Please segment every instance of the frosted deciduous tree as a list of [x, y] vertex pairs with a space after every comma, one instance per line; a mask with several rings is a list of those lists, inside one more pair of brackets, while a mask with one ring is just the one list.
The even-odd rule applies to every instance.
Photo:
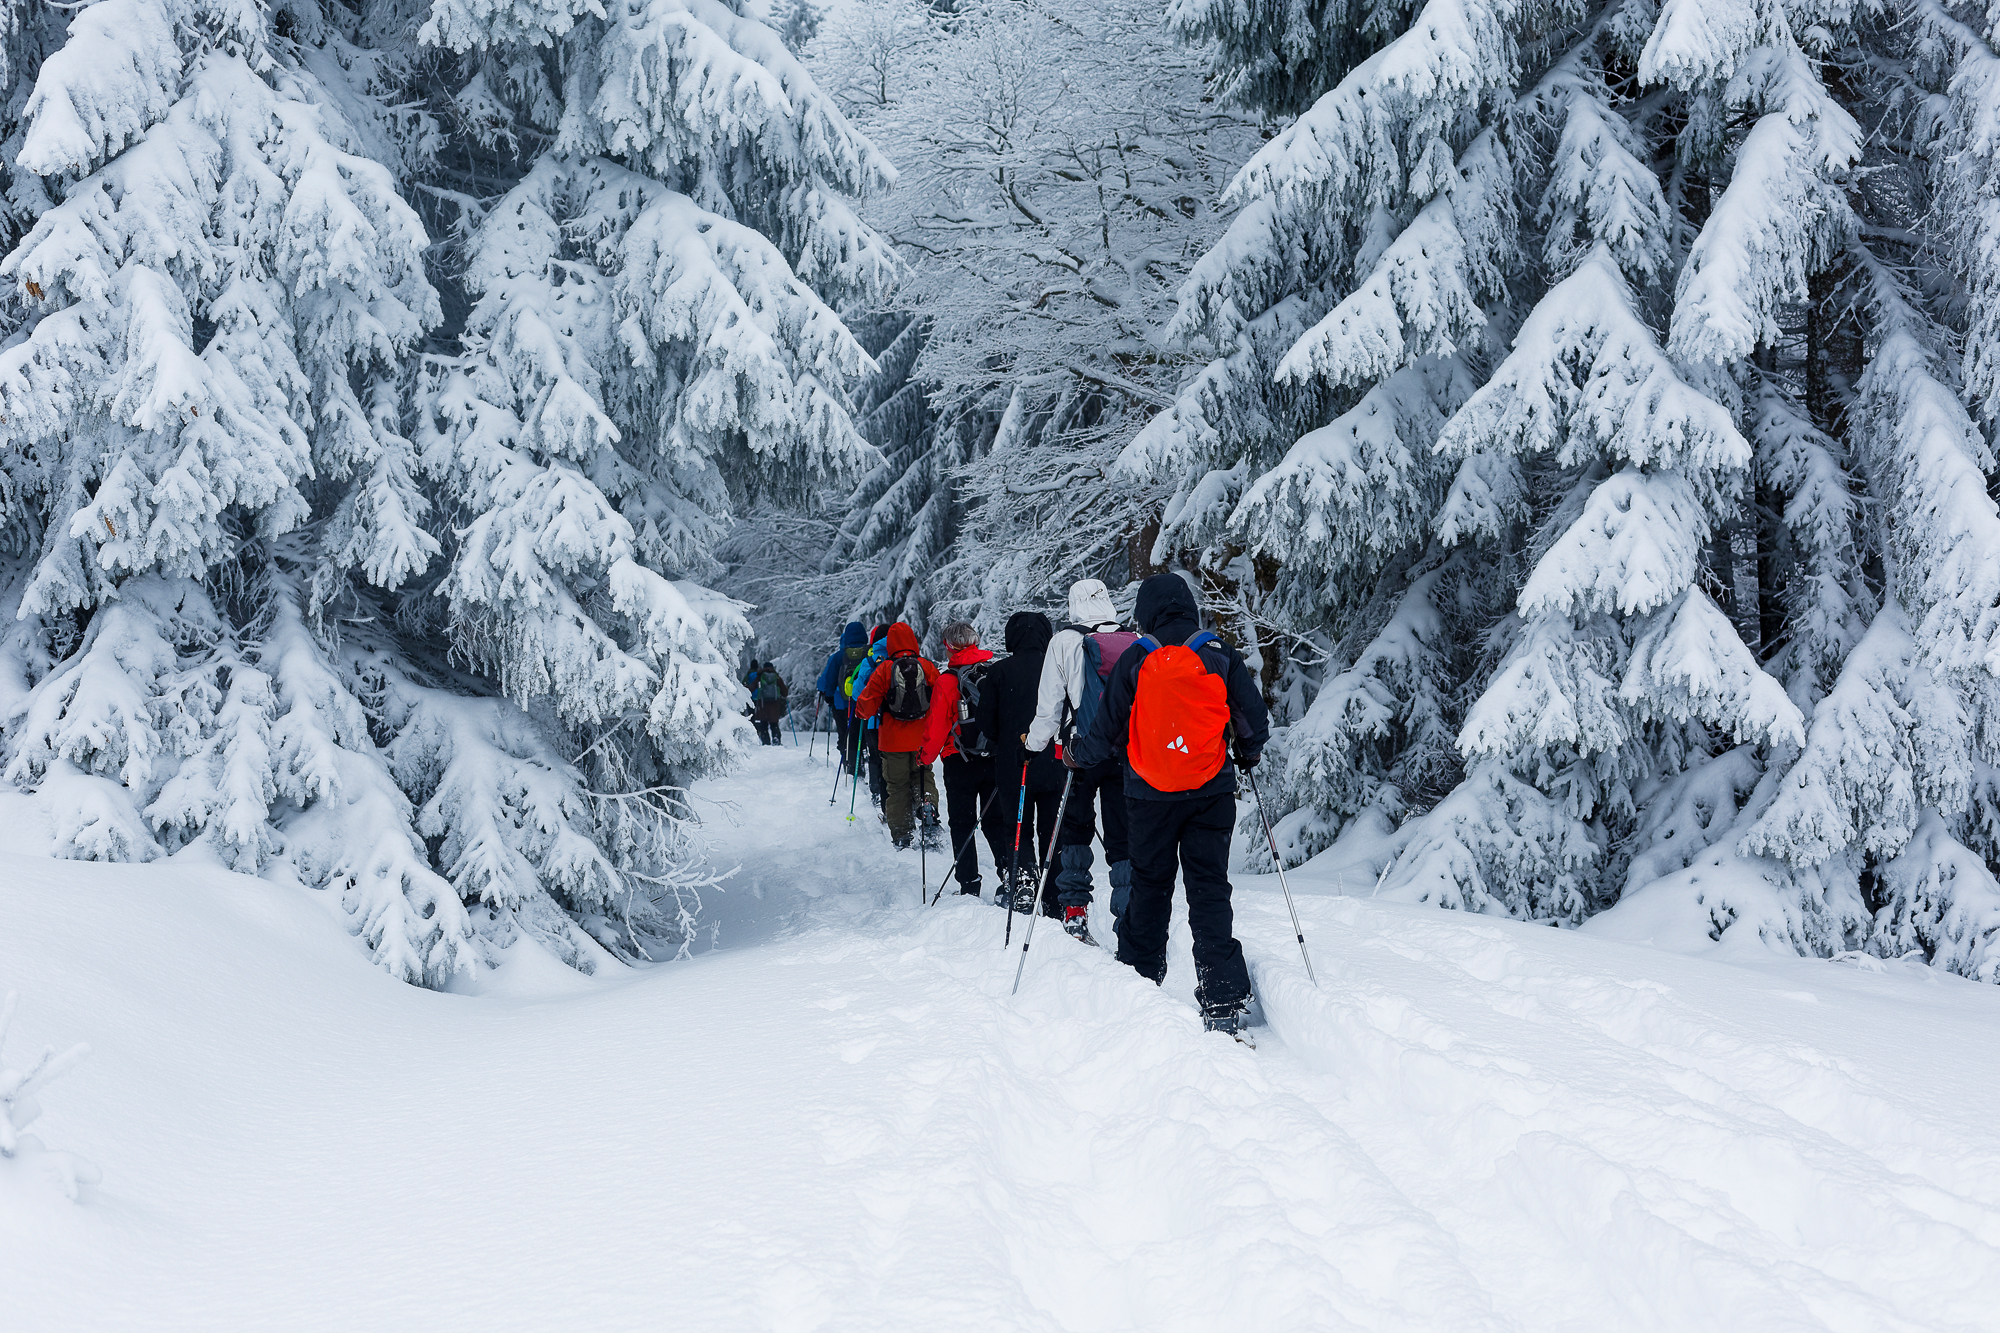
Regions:
[[[1059, 600], [1071, 579], [1104, 574], [1121, 583], [1159, 494], [1112, 478], [1110, 464], [1153, 409], [1167, 400], [1189, 357], [1161, 341], [1174, 289], [1194, 257], [1221, 230], [1214, 200], [1223, 175], [1255, 142], [1247, 123], [1209, 100], [1198, 54], [1174, 46], [1153, 3], [1121, 3], [1078, 11], [1019, 0], [955, 6], [898, 65], [887, 38], [837, 57], [848, 65], [875, 51], [876, 63], [839, 81], [874, 101], [866, 123], [909, 170], [877, 215], [911, 264], [898, 302], [922, 317], [905, 336], [921, 344], [910, 372], [931, 403], [925, 447], [898, 454], [880, 437], [891, 463], [851, 498], [843, 563], [851, 570], [849, 605], [929, 615], [933, 603], [998, 624], [1011, 609]], [[865, 76], [877, 66], [905, 71], [902, 88]]]

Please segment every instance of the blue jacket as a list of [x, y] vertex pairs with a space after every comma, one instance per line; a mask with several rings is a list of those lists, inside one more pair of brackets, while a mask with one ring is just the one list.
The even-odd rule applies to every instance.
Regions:
[[816, 682], [815, 690], [837, 710], [845, 708], [847, 701], [841, 697], [841, 682], [845, 672], [845, 650], [851, 646], [864, 646], [867, 642], [867, 631], [861, 621], [849, 621], [842, 634], [840, 644], [828, 657]]

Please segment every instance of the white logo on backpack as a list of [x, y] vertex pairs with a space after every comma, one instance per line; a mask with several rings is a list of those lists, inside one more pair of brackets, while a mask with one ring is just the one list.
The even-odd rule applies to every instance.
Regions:
[[1178, 736], [1168, 745], [1168, 749], [1177, 751], [1184, 754], [1190, 753], [1190, 748], [1185, 741], [1184, 736]]

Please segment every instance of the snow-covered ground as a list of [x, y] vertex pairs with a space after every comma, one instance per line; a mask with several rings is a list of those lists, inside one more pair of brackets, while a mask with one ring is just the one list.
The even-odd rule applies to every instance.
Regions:
[[9, 1331], [122, 1329], [1227, 1330], [1990, 1329], [2000, 1297], [2000, 992], [1914, 967], [1688, 957], [1596, 937], [1339, 897], [1335, 875], [1294, 876], [1321, 986], [1306, 983], [1274, 880], [1241, 883], [1238, 919], [1272, 1023], [1255, 1053], [1199, 1030], [1183, 937], [1164, 992], [1054, 930], [1038, 930], [1019, 997], [995, 909], [955, 898], [919, 911], [916, 862], [825, 803], [830, 770], [776, 749], [703, 789], [725, 857], [745, 867], [716, 903], [717, 947], [689, 961], [586, 979], [529, 958], [502, 968], [479, 995], [428, 994], [376, 972], [313, 895], [207, 870], [0, 860], [0, 986], [24, 997], [10, 1052], [87, 1040], [93, 1057], [43, 1096], [42, 1139], [94, 1161], [104, 1178], [73, 1205], [26, 1164], [0, 1162], [0, 1325]]

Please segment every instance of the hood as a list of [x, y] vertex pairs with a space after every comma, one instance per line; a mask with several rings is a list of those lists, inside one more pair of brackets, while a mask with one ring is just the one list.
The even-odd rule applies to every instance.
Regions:
[[1069, 616], [1074, 624], [1091, 628], [1118, 623], [1118, 615], [1105, 584], [1097, 579], [1086, 579], [1074, 583], [1069, 592]]
[[898, 621], [887, 628], [886, 641], [888, 657], [918, 654], [920, 650], [919, 641], [914, 631], [905, 623]]
[[972, 645], [955, 648], [951, 651], [948, 664], [953, 667], [965, 666], [993, 660], [994, 654], [980, 646]]
[[843, 631], [839, 642], [842, 648], [864, 646], [868, 641], [866, 629], [862, 622], [857, 620], [848, 622]]
[[1047, 616], [1038, 612], [1019, 612], [1010, 617], [1006, 624], [1004, 636], [1004, 646], [1009, 653], [1032, 653], [1045, 652], [1053, 636], [1053, 627]]
[[1192, 591], [1184, 580], [1174, 573], [1162, 573], [1148, 578], [1141, 584], [1137, 596], [1135, 619], [1142, 633], [1155, 634], [1158, 628], [1169, 621], [1182, 620], [1198, 623], [1197, 605]]

